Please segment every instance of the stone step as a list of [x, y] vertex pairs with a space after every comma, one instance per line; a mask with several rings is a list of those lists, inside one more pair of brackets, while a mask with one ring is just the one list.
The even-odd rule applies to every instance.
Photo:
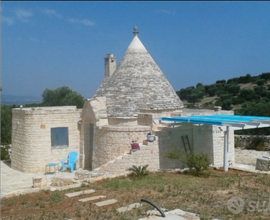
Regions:
[[76, 192], [70, 193], [65, 194], [66, 196], [71, 197], [79, 196], [80, 195], [93, 193], [96, 191], [92, 189], [89, 190], [85, 190]]
[[143, 204], [141, 203], [135, 203], [131, 204], [126, 207], [121, 207], [116, 210], [120, 213], [121, 213], [132, 210], [132, 209], [141, 207]]
[[100, 202], [94, 203], [96, 206], [101, 207], [109, 205], [114, 204], [118, 202], [116, 199], [112, 199], [103, 201]]
[[82, 202], [86, 202], [96, 200], [102, 199], [107, 197], [103, 195], [100, 195], [98, 196], [89, 197], [78, 200], [78, 201]]

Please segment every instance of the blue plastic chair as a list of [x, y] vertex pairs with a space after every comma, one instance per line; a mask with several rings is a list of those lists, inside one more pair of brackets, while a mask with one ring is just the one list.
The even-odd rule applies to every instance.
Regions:
[[[61, 161], [62, 167], [62, 171], [63, 173], [63, 168], [65, 167], [70, 168], [71, 172], [72, 173], [73, 173], [74, 165], [76, 170], [77, 169], [76, 165], [77, 157], [78, 153], [74, 151], [73, 151], [69, 153], [68, 158]], [[64, 162], [67, 161], [67, 163]]]

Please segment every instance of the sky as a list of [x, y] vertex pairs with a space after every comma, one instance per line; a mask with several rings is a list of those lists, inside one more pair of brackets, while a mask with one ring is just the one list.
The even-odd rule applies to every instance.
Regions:
[[270, 1], [264, 1], [140, 1], [50, 1], [1, 1], [1, 80], [2, 94], [11, 95], [29, 95], [39, 97], [46, 88], [54, 89], [64, 85], [79, 93], [85, 98], [91, 98], [104, 78], [104, 57], [111, 52], [117, 59], [118, 64], [133, 38], [133, 28], [137, 25], [139, 33], [138, 37], [176, 91], [200, 83], [207, 85], [214, 83], [219, 80], [242, 76], [248, 73], [253, 76], [270, 71]]

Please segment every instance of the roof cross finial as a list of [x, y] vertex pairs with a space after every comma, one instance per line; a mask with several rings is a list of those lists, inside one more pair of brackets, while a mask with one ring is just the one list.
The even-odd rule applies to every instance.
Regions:
[[133, 31], [134, 36], [136, 36], [140, 33], [137, 31], [139, 29], [135, 26], [134, 29], [134, 33]]

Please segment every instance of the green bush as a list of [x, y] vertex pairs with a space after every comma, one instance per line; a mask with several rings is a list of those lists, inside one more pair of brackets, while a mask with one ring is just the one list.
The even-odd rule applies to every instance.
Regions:
[[9, 152], [10, 146], [6, 145], [8, 146], [4, 146], [2, 147], [1, 145], [1, 160], [10, 160], [10, 156]]
[[232, 78], [227, 80], [227, 84], [237, 84], [239, 79], [238, 77], [234, 77], [236, 78]]
[[256, 84], [259, 86], [263, 85], [267, 82], [266, 81], [265, 79], [260, 79], [256, 81]]
[[12, 128], [12, 108], [11, 106], [3, 105], [1, 103], [1, 145], [6, 145], [11, 144]]
[[270, 80], [270, 72], [265, 72], [267, 73], [263, 73], [260, 75], [262, 79], [265, 79], [266, 81]]
[[241, 147], [241, 140], [240, 142], [238, 138], [235, 142], [235, 148], [237, 148]]
[[169, 151], [171, 152], [167, 152], [166, 156], [171, 159], [180, 159], [182, 155], [181, 153], [173, 151]]
[[253, 136], [255, 137], [251, 137], [251, 141], [250, 142], [246, 147], [246, 149], [250, 149], [259, 151], [263, 151], [270, 150], [266, 143], [267, 139], [265, 136]]
[[214, 103], [212, 102], [205, 102], [207, 103], [203, 103], [201, 107], [205, 109], [211, 109], [211, 111], [214, 107]]
[[171, 151], [166, 154], [166, 156], [172, 159], [180, 159], [189, 169], [190, 170], [184, 171], [188, 174], [190, 174], [196, 176], [209, 176], [209, 172], [208, 171], [210, 163], [210, 161], [207, 155], [202, 153], [196, 154], [192, 153], [188, 154], [178, 153], [180, 152]]
[[224, 80], [218, 80], [217, 79], [216, 84], [225, 84], [226, 82], [226, 80], [222, 79]]
[[50, 200], [53, 202], [57, 203], [62, 201], [64, 197], [63, 194], [62, 194], [58, 192], [55, 193], [50, 196]]
[[196, 176], [205, 176], [210, 175], [208, 174], [210, 173], [206, 172], [209, 168], [210, 162], [208, 156], [204, 154], [193, 154], [193, 153], [187, 156], [187, 158], [186, 163], [189, 169], [188, 173], [189, 173]]
[[198, 109], [198, 107], [193, 104], [187, 104], [187, 108], [194, 109]]
[[149, 174], [149, 170], [148, 172], [147, 167], [150, 165], [138, 166], [133, 165], [132, 167], [127, 170], [131, 172], [129, 175], [131, 177], [135, 179], [140, 179], [148, 175]]

